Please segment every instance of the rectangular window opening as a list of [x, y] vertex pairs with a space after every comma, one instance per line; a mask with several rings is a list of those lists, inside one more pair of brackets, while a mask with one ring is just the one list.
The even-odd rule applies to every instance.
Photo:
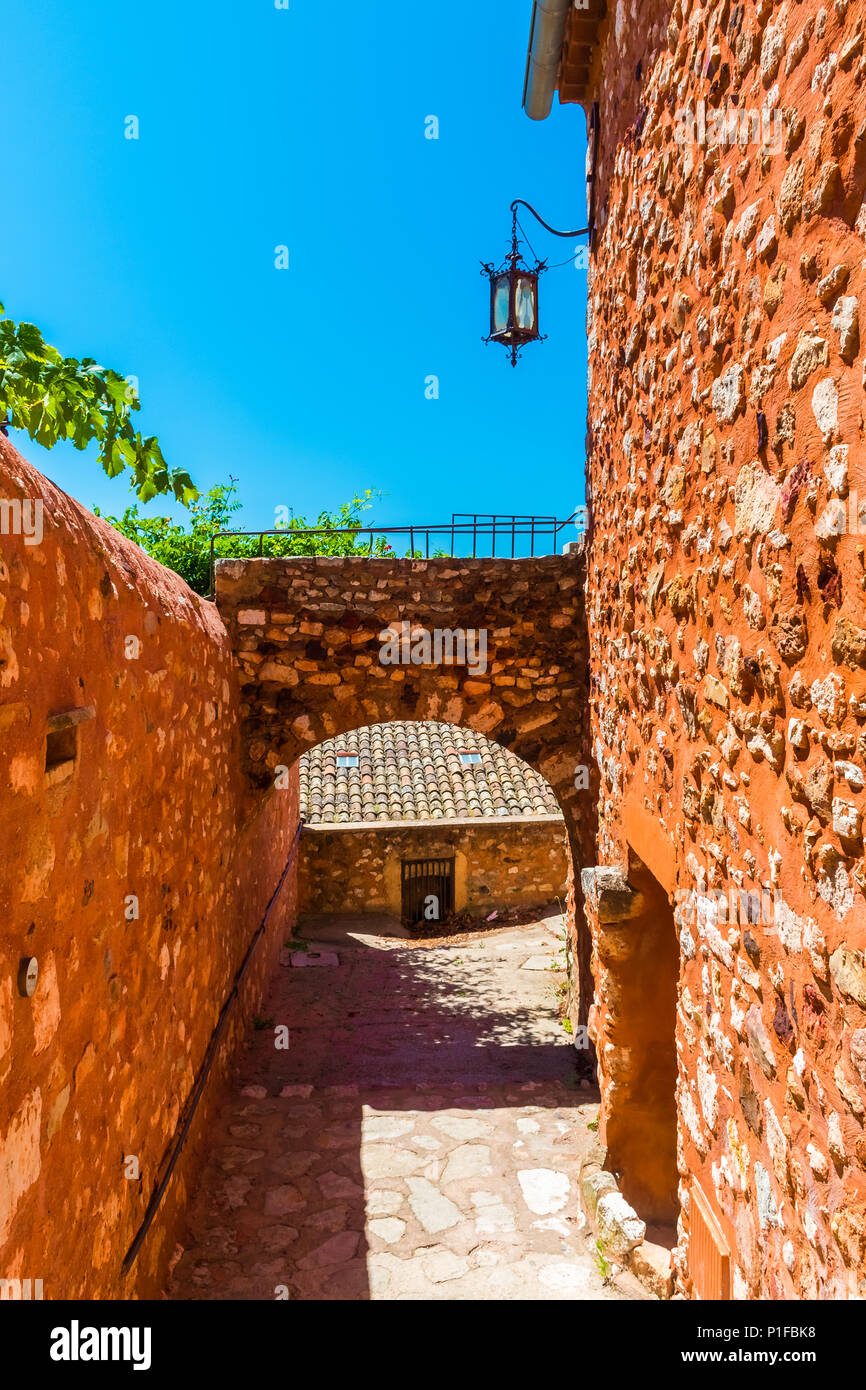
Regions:
[[77, 728], [73, 726], [48, 732], [46, 742], [45, 774], [47, 783], [52, 785], [64, 780], [72, 774], [77, 756]]
[[78, 755], [78, 732], [79, 726], [95, 717], [95, 706], [90, 705], [71, 709], [48, 716], [46, 733], [45, 783], [49, 788], [71, 777], [75, 769]]

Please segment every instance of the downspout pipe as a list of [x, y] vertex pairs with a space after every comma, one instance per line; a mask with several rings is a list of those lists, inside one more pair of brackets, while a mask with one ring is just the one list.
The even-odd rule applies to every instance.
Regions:
[[532, 120], [544, 120], [549, 116], [557, 83], [567, 17], [572, 0], [534, 0], [522, 105]]

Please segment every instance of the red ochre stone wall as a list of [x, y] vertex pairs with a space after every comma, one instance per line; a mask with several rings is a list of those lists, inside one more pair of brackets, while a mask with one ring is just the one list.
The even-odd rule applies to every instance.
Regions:
[[[0, 438], [0, 498], [43, 500], [43, 538], [37, 545], [21, 534], [0, 535], [0, 1134], [0, 1278], [42, 1279], [45, 1299], [152, 1296], [158, 1292], [182, 1228], [186, 1195], [199, 1163], [198, 1138], [294, 913], [295, 881], [290, 874], [249, 971], [179, 1166], [132, 1272], [124, 1278], [120, 1265], [143, 1216], [225, 998], [287, 862], [297, 820], [297, 785], [250, 800], [240, 773], [238, 694], [229, 640], [216, 608], [51, 484]], [[38, 961], [38, 984], [31, 999], [17, 990], [19, 960], [30, 955]], [[48, 720], [74, 709], [83, 722], [55, 734], [46, 775]]]
[[[678, 1284], [688, 1294], [696, 1288], [689, 1262], [693, 1195], [699, 1185], [729, 1248], [734, 1298], [846, 1298], [862, 1290], [866, 1252], [866, 867], [863, 839], [866, 771], [866, 400], [860, 318], [866, 274], [866, 58], [862, 6], [809, 0], [706, 4], [611, 0], [603, 36], [598, 94], [601, 137], [596, 184], [598, 223], [589, 282], [589, 491], [591, 522], [587, 591], [594, 745], [601, 778], [598, 863], [635, 879], [648, 870], [668, 901], [667, 931], [677, 933], [676, 1134], [679, 1192]], [[597, 993], [591, 1022], [603, 1083], [602, 1132], [621, 1133], [622, 1110], [636, 1104], [657, 1008], [654, 992], [622, 987], [643, 911], [610, 886], [589, 899]], [[764, 117], [768, 143], [721, 140], [707, 111], [725, 108]], [[721, 908], [742, 889], [774, 904], [754, 920]]]

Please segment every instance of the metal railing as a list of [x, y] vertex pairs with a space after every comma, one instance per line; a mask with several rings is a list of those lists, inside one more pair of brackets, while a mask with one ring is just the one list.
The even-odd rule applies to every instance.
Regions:
[[[527, 558], [539, 555], [558, 554], [560, 532], [575, 525], [575, 512], [563, 521], [551, 516], [503, 514], [453, 513], [450, 523], [437, 525], [379, 526], [339, 528], [297, 528], [293, 526], [257, 531], [225, 531], [210, 538], [210, 598], [215, 594], [215, 563], [217, 559], [301, 557], [305, 555], [366, 556], [373, 558]], [[326, 536], [335, 547], [326, 551], [315, 540]]]

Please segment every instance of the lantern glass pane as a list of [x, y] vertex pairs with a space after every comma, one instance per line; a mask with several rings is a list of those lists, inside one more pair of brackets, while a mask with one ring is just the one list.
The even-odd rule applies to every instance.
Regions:
[[536, 318], [535, 285], [529, 277], [519, 277], [516, 284], [515, 303], [515, 320], [517, 328], [531, 332], [535, 330]]
[[509, 276], [501, 276], [494, 282], [493, 305], [493, 333], [503, 333], [509, 328]]

